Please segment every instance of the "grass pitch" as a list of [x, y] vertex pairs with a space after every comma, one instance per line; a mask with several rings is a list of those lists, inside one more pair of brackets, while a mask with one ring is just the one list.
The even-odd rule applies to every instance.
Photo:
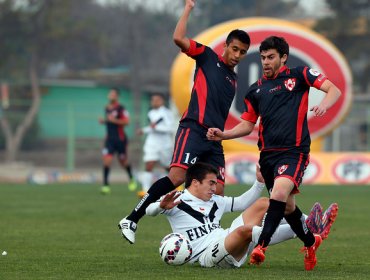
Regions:
[[[133, 208], [138, 201], [136, 194], [128, 191], [126, 185], [122, 186], [116, 185], [112, 187], [112, 194], [104, 196], [100, 194], [98, 185], [67, 185], [58, 184], [41, 186], [27, 185], [0, 185], [0, 252], [7, 251], [7, 256], [0, 255], [0, 279], [192, 279], [343, 279], [369, 279], [370, 269], [370, 202], [370, 186], [301, 186], [302, 194], [297, 197], [297, 201], [303, 211], [307, 213], [314, 202], [318, 201], [325, 207], [335, 201], [339, 203], [339, 214], [330, 236], [322, 245], [318, 252], [318, 264], [314, 271], [306, 272], [303, 266], [303, 254], [298, 251], [302, 245], [299, 240], [293, 240], [268, 248], [265, 263], [259, 267], [245, 266], [240, 269], [227, 270], [202, 268], [197, 265], [176, 267], [168, 266], [161, 261], [158, 251], [159, 243], [163, 236], [171, 231], [165, 217], [145, 217], [139, 224], [136, 245], [131, 245], [123, 240], [117, 227], [117, 222]], [[238, 195], [244, 191], [245, 186], [227, 186], [226, 195]], [[232, 213], [224, 216], [223, 226], [227, 227], [238, 214]]]

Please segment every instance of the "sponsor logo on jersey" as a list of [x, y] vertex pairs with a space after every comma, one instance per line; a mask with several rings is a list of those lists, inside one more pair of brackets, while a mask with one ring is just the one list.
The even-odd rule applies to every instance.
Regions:
[[282, 86], [280, 85], [277, 86], [269, 90], [270, 94], [271, 93], [278, 91], [282, 89]]
[[236, 84], [235, 81], [233, 81], [230, 77], [226, 76], [226, 80], [229, 81], [235, 88]]
[[187, 236], [190, 241], [194, 241], [194, 240], [202, 237], [209, 234], [210, 233], [216, 229], [221, 228], [220, 224], [213, 223], [211, 224], [207, 224], [200, 226], [187, 230], [186, 231]]
[[279, 167], [278, 170], [278, 174], [281, 175], [286, 171], [289, 166], [290, 165], [283, 165]]
[[292, 91], [294, 88], [296, 84], [296, 78], [292, 78], [287, 80], [284, 82], [285, 87], [290, 91]]

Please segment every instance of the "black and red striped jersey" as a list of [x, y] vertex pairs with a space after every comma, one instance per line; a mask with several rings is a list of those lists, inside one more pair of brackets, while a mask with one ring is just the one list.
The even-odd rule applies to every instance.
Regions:
[[298, 150], [302, 152], [309, 152], [311, 141], [307, 122], [308, 100], [309, 91], [310, 87], [320, 88], [323, 83], [327, 78], [322, 73], [305, 66], [290, 68], [285, 66], [280, 69], [279, 73], [274, 79], [261, 78], [257, 82], [250, 86], [244, 100], [245, 111], [240, 118], [255, 123], [256, 123], [259, 116], [259, 135], [258, 146], [261, 151], [274, 150], [282, 150], [286, 149], [293, 150]]
[[[126, 136], [124, 129], [124, 125], [120, 125], [112, 123], [112, 122], [107, 121], [105, 122], [106, 126], [106, 139], [109, 140], [123, 140], [127, 137]], [[108, 120], [108, 116], [112, 116], [117, 119], [123, 120], [129, 118], [129, 114], [127, 110], [121, 104], [117, 103], [113, 104], [110, 104], [106, 106], [105, 111], [105, 119]]]
[[194, 83], [189, 104], [187, 109], [183, 115], [181, 121], [189, 119], [194, 120], [203, 126], [208, 127], [216, 127], [223, 130], [233, 100], [236, 92], [236, 81], [237, 77], [234, 71], [225, 64], [222, 57], [218, 55], [210, 48], [190, 39], [190, 47], [185, 53], [196, 61], [196, 66], [194, 78]]

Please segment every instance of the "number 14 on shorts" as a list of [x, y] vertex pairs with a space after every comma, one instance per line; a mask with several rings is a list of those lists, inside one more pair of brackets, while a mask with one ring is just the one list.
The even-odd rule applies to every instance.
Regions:
[[184, 162], [186, 164], [195, 164], [197, 160], [197, 157], [195, 157], [191, 159], [190, 160], [191, 156], [190, 153], [185, 153], [185, 157]]

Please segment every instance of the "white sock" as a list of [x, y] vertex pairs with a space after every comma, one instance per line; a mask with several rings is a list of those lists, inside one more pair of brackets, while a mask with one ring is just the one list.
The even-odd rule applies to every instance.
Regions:
[[142, 175], [142, 187], [143, 191], [147, 192], [151, 186], [152, 184], [152, 180], [153, 176], [152, 172], [150, 172], [144, 171]]
[[[279, 225], [272, 237], [269, 245], [273, 245], [290, 239], [296, 238], [295, 234], [290, 227], [289, 224], [282, 224], [284, 225]], [[258, 241], [260, 235], [262, 231], [262, 227], [258, 226], [254, 226], [252, 229], [252, 241], [257, 245]]]

